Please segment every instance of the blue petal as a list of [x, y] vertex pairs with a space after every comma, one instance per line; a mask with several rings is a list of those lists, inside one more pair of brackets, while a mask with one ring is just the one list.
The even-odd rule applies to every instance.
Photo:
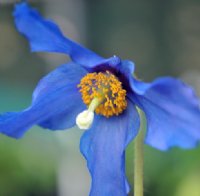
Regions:
[[88, 167], [91, 173], [92, 181], [90, 196], [114, 196], [118, 195], [123, 196], [127, 195], [127, 185], [125, 173], [125, 149], [128, 144], [136, 135], [138, 131], [139, 127], [139, 116], [135, 107], [134, 104], [128, 101], [128, 108], [122, 115], [106, 118], [100, 115], [95, 116], [95, 119], [92, 128], [86, 132], [84, 134], [81, 139], [81, 143], [80, 145], [81, 151], [87, 160]]
[[100, 72], [108, 70], [111, 70], [117, 72], [119, 71], [119, 68], [121, 63], [121, 59], [115, 55], [111, 57], [98, 62], [97, 64], [89, 65], [82, 65], [90, 72], [97, 72], [101, 71]]
[[128, 60], [123, 60], [118, 68], [120, 72], [126, 76], [128, 78], [132, 78], [133, 75], [135, 70], [135, 66], [133, 62]]
[[136, 87], [140, 89], [141, 95], [133, 95], [132, 97], [135, 101], [144, 111], [146, 115], [148, 129], [147, 127], [146, 143], [152, 146], [161, 150], [166, 150], [171, 147], [176, 146], [183, 148], [190, 148], [194, 147], [199, 142], [200, 138], [200, 114], [199, 101], [191, 87], [188, 86], [179, 80], [168, 77], [164, 77], [156, 80], [144, 88], [144, 83], [141, 83], [141, 89], [138, 81], [138, 86]]
[[147, 89], [151, 87], [151, 84], [143, 82], [139, 80], [134, 77], [135, 66], [133, 62], [128, 60], [123, 60], [119, 66], [117, 67], [116, 67], [120, 72], [120, 73], [124, 75], [125, 79], [126, 80], [122, 82], [127, 82], [127, 86], [132, 89], [131, 90], [140, 95], [143, 95], [146, 91]]
[[32, 51], [39, 51], [54, 52], [65, 53], [69, 55], [73, 61], [79, 64], [84, 65], [88, 65], [97, 64], [104, 59], [103, 58], [91, 51], [83, 47], [67, 38], [65, 38], [56, 24], [49, 20], [44, 19], [37, 10], [33, 9], [25, 2], [16, 5], [15, 10], [13, 14], [15, 18], [15, 22], [18, 30], [28, 38]]
[[82, 77], [86, 74], [85, 70], [79, 66], [73, 63], [68, 63], [70, 64], [60, 66], [41, 80], [33, 94], [33, 98], [32, 105], [26, 109], [20, 112], [12, 112], [4, 114], [0, 116], [0, 132], [9, 136], [13, 137], [18, 138], [22, 137], [25, 132], [31, 127], [36, 124], [38, 124], [46, 128], [53, 129], [62, 129], [69, 128], [75, 125], [75, 118], [78, 113], [82, 111], [85, 107], [82, 102], [80, 94], [77, 89], [77, 85]]

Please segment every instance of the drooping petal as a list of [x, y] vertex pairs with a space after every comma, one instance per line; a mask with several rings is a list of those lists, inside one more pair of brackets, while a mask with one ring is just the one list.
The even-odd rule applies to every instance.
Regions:
[[128, 60], [123, 60], [119, 66], [117, 67], [116, 68], [123, 74], [128, 78], [132, 77], [130, 78], [132, 78], [133, 75], [135, 70], [135, 66], [133, 62]]
[[37, 10], [33, 9], [25, 2], [16, 4], [14, 13], [13, 14], [15, 18], [15, 23], [18, 30], [24, 35], [28, 38], [32, 51], [36, 51], [55, 52], [68, 54], [74, 62], [83, 65], [90, 65], [97, 64], [104, 59], [103, 58], [91, 51], [85, 48], [65, 37], [63, 35], [57, 25], [53, 22], [45, 19], [41, 16]]
[[147, 83], [146, 83], [135, 78], [135, 73], [134, 75], [135, 67], [135, 66], [133, 62], [129, 60], [123, 60], [119, 66], [117, 67], [116, 67], [123, 76], [121, 76], [125, 78], [124, 79], [122, 78], [124, 85], [129, 88], [137, 94], [142, 95], [144, 94], [149, 87], [151, 87], [151, 84]]
[[139, 116], [135, 107], [134, 104], [128, 101], [128, 107], [124, 113], [118, 116], [107, 118], [100, 115], [95, 116], [95, 120], [91, 129], [85, 132], [81, 139], [81, 143], [80, 145], [81, 151], [87, 160], [88, 167], [91, 173], [92, 181], [90, 196], [123, 196], [127, 195], [127, 186], [125, 172], [125, 149], [128, 144], [136, 135], [138, 131], [139, 127]]
[[119, 62], [121, 63], [116, 64], [113, 66], [116, 71], [116, 74], [120, 79], [128, 92], [133, 91], [136, 93], [141, 95], [142, 94], [150, 87], [150, 84], [140, 81], [139, 80], [135, 78], [135, 72], [134, 74], [135, 68], [135, 63], [129, 60], [123, 60]]
[[85, 107], [82, 102], [80, 94], [77, 89], [77, 85], [82, 77], [86, 74], [85, 70], [79, 66], [73, 63], [68, 63], [70, 64], [60, 66], [55, 70], [49, 74], [40, 81], [33, 94], [33, 98], [32, 105], [26, 109], [20, 112], [12, 112], [0, 115], [0, 132], [7, 135], [11, 137], [20, 138], [31, 127], [36, 124], [38, 124], [46, 128], [53, 129], [64, 129], [69, 128], [75, 125], [75, 118], [78, 113], [82, 111]]
[[200, 138], [200, 114], [199, 101], [191, 87], [188, 86], [179, 80], [168, 77], [164, 77], [156, 80], [144, 88], [144, 83], [141, 84], [141, 89], [139, 81], [137, 88], [140, 88], [141, 95], [135, 94], [132, 97], [135, 101], [144, 111], [146, 115], [147, 121], [147, 128], [146, 143], [152, 146], [161, 150], [166, 150], [171, 147], [175, 146], [183, 148], [190, 148], [194, 147], [199, 142]]

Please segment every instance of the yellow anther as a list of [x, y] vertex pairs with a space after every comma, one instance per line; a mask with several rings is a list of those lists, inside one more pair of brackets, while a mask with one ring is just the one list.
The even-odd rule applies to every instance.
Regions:
[[83, 102], [88, 106], [89, 106], [94, 99], [98, 99], [101, 103], [95, 108], [95, 112], [104, 116], [109, 117], [114, 115], [118, 115], [123, 112], [126, 108], [127, 107], [126, 94], [126, 90], [123, 89], [121, 83], [117, 77], [113, 74], [108, 71], [105, 72], [93, 73], [88, 74], [82, 78], [80, 83], [78, 86], [82, 95]]

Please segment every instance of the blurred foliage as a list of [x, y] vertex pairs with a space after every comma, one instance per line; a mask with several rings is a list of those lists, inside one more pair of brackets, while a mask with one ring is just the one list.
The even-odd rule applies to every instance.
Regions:
[[[166, 196], [172, 195], [175, 196], [185, 196], [181, 193], [186, 192], [183, 194], [187, 195], [196, 196], [200, 189], [199, 185], [200, 181], [200, 149], [199, 147], [195, 149], [191, 150], [186, 150], [174, 148], [166, 152], [159, 151], [150, 147], [145, 145], [145, 150], [144, 154], [145, 158], [145, 166], [144, 170], [145, 174], [144, 176], [145, 192], [145, 196], [161, 196], [159, 195]], [[134, 148], [133, 143], [131, 143], [128, 148], [127, 153], [127, 173], [132, 189], [133, 187], [133, 170], [134, 164], [133, 166], [134, 154], [133, 150]], [[129, 196], [133, 195], [132, 191]]]
[[[0, 162], [0, 169], [1, 173], [0, 182], [0, 195], [4, 196], [8, 196], [15, 195], [13, 196], [42, 195], [53, 195], [53, 192], [55, 192], [55, 183], [56, 185], [55, 176], [55, 157], [55, 148], [52, 148], [51, 144], [43, 141], [39, 141], [37, 137], [33, 140], [34, 137], [25, 139], [20, 141], [14, 141], [10, 139], [2, 137], [0, 145], [0, 155], [1, 153]], [[49, 149], [43, 149], [45, 144], [45, 148]], [[49, 152], [50, 149], [51, 155]]]
[[[59, 145], [52, 133], [50, 135], [49, 131], [40, 131], [42, 130], [34, 126], [30, 131], [23, 139], [17, 140], [1, 135], [0, 150], [0, 195], [5, 196], [12, 196], [43, 195], [54, 195], [56, 188], [56, 167], [57, 163], [60, 158], [61, 150]], [[10, 108], [21, 109], [29, 104], [30, 98], [30, 92], [26, 91], [26, 88], [22, 88], [24, 89], [14, 87], [10, 90], [11, 88], [4, 85], [1, 89], [4, 93], [0, 96], [1, 110], [2, 112], [6, 108]]]

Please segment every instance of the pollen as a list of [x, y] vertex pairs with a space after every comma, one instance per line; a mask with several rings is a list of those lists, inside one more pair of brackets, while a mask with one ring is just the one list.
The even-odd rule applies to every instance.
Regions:
[[95, 73], [89, 73], [81, 79], [80, 83], [78, 86], [82, 95], [82, 99], [85, 104], [89, 107], [89, 106], [93, 99], [98, 99], [99, 103], [97, 107], [95, 109], [96, 114], [100, 114], [106, 117], [110, 117], [115, 115], [119, 115], [121, 113], [125, 110], [127, 106], [126, 96], [126, 92], [127, 91], [122, 88], [122, 84], [116, 76], [108, 71], [104, 72]]

